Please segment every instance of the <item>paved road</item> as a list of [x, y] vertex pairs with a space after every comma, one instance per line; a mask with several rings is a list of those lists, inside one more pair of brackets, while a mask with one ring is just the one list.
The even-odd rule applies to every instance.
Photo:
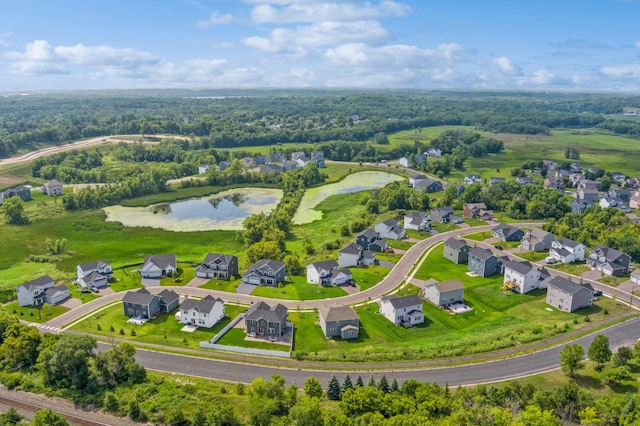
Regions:
[[[334, 373], [340, 380], [348, 373], [354, 381], [359, 374], [366, 381], [372, 372], [355, 369], [336, 371], [284, 368], [238, 363], [194, 357], [190, 357], [138, 349], [136, 356], [137, 361], [147, 368], [162, 371], [227, 381], [248, 383], [257, 377], [270, 378], [272, 374], [278, 374], [284, 377], [289, 384], [302, 385], [307, 377], [312, 375], [326, 383]], [[451, 386], [470, 385], [506, 380], [557, 369], [559, 362], [559, 355], [564, 345], [560, 345], [526, 355], [478, 364], [433, 368], [422, 368], [414, 370], [399, 370], [391, 368], [374, 371], [373, 375], [378, 378], [384, 374], [390, 380], [394, 377], [400, 382], [410, 379], [448, 384]], [[634, 344], [639, 334], [640, 318], [636, 318], [598, 332], [609, 336], [611, 348]], [[582, 345], [586, 351], [596, 335], [592, 334], [572, 342]], [[108, 348], [110, 345], [101, 344], [101, 348]]]

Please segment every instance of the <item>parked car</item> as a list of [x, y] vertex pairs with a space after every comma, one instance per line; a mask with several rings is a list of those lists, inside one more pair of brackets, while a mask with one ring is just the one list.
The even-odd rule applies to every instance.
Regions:
[[90, 286], [90, 290], [95, 293], [99, 293], [99, 289], [97, 287], [93, 286], [91, 288]]
[[556, 259], [552, 257], [549, 257], [545, 258], [545, 263], [548, 264], [552, 264], [556, 263]]
[[497, 245], [494, 247], [498, 250], [503, 250], [503, 247], [501, 245]]
[[594, 292], [594, 296], [602, 296], [603, 294], [603, 292], [599, 290], [595, 290]]

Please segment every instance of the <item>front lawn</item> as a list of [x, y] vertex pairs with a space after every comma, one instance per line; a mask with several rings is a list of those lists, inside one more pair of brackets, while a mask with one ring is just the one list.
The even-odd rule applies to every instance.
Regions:
[[460, 229], [460, 227], [454, 224], [446, 223], [435, 222], [434, 224], [433, 221], [431, 225], [433, 229], [434, 229], [439, 233], [441, 233], [455, 230]]
[[431, 236], [429, 232], [413, 230], [411, 229], [407, 229], [406, 232], [406, 236], [410, 238], [413, 238], [418, 240], [422, 240], [427, 238]]
[[16, 316], [21, 320], [36, 323], [43, 323], [52, 319], [70, 310], [68, 308], [57, 305], [53, 305], [44, 304], [39, 309], [27, 306], [21, 307], [19, 306], [17, 300], [3, 305], [2, 309], [4, 310], [9, 314]]
[[402, 240], [395, 240], [389, 239], [387, 240], [389, 247], [390, 247], [394, 249], [407, 250], [413, 246], [415, 244], [410, 242]]
[[576, 262], [572, 263], [558, 263], [547, 266], [560, 271], [579, 276], [583, 273], [589, 271], [589, 269], [584, 262]]
[[467, 234], [466, 234], [461, 235], [461, 237], [469, 240], [477, 241], [481, 242], [487, 239], [492, 237], [492, 235], [491, 231], [481, 231], [483, 232], [479, 232]]
[[234, 327], [224, 334], [222, 338], [217, 341], [217, 344], [224, 345], [257, 349], [288, 352], [291, 348], [289, 346], [273, 343], [266, 341], [261, 341], [245, 340], [246, 332], [244, 329]]
[[544, 260], [548, 256], [548, 252], [523, 251], [523, 252], [514, 253], [518, 256], [531, 262], [536, 262]]
[[487, 225], [487, 222], [483, 220], [470, 218], [463, 218], [463, 222], [470, 225], [472, 227], [478, 226], [482, 226]]
[[140, 275], [136, 272], [132, 272], [132, 270], [123, 269], [113, 270], [113, 276], [114, 280], [110, 284], [111, 289], [116, 292], [126, 291], [138, 289], [143, 287], [141, 283], [141, 279]]
[[213, 290], [224, 291], [228, 292], [235, 293], [237, 288], [241, 283], [241, 279], [239, 278], [232, 281], [227, 280], [213, 279], [210, 280], [199, 288], [203, 288]]
[[293, 281], [284, 284], [280, 287], [257, 286], [251, 295], [271, 298], [289, 300], [313, 300], [338, 297], [348, 295], [341, 287], [325, 287], [315, 284], [310, 284], [306, 282], [306, 276], [292, 276], [289, 278]]
[[628, 274], [621, 276], [606, 276], [602, 278], [598, 279], [598, 281], [611, 286], [616, 287], [620, 284], [622, 283], [630, 280], [630, 276], [631, 275]]
[[351, 273], [352, 271], [354, 281], [359, 287], [361, 291], [366, 290], [378, 284], [389, 272], [389, 268], [381, 266], [374, 266], [373, 265], [366, 267], [360, 267], [350, 268]]

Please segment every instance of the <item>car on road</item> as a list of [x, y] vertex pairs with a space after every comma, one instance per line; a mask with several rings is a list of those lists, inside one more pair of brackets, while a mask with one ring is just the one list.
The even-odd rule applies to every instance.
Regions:
[[501, 245], [497, 245], [494, 247], [498, 250], [503, 250], [503, 247]]

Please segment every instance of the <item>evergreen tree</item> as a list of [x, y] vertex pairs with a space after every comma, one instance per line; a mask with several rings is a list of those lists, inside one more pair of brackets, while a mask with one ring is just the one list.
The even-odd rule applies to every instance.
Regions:
[[383, 374], [380, 380], [377, 385], [380, 390], [385, 393], [389, 393], [390, 390], [387, 378], [386, 379], [386, 375]]
[[328, 399], [336, 401], [341, 399], [341, 391], [339, 383], [334, 374], [329, 381], [327, 387], [326, 394]]
[[347, 374], [344, 379], [343, 382], [341, 392], [342, 390], [342, 393], [350, 389], [355, 389], [354, 385], [353, 384], [349, 375]]
[[363, 387], [364, 385], [363, 381], [361, 376], [359, 375], [356, 382], [356, 387]]
[[372, 387], [376, 387], [376, 383], [375, 379], [373, 375], [371, 375], [369, 380], [367, 386]]
[[391, 392], [398, 392], [399, 390], [399, 386], [396, 378], [394, 376], [394, 378], [391, 385]]

